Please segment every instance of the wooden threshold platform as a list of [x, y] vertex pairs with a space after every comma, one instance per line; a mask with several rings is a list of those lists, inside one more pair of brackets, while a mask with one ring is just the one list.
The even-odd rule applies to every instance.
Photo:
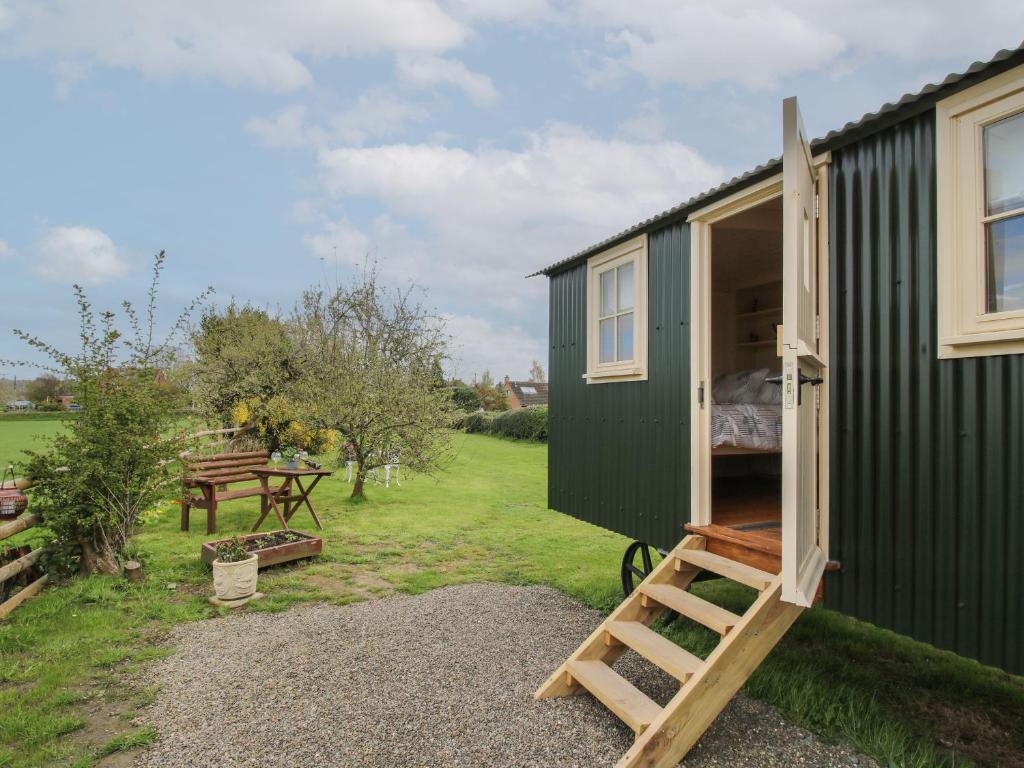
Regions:
[[687, 532], [705, 537], [707, 543], [706, 551], [724, 558], [773, 574], [781, 573], [781, 528], [772, 528], [748, 530], [717, 524], [698, 526], [687, 524], [685, 528]]

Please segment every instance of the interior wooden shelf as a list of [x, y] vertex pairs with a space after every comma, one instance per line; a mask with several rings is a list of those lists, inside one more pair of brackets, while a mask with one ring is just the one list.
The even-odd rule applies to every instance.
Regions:
[[768, 339], [764, 340], [740, 342], [736, 345], [739, 347], [753, 347], [774, 346], [778, 343], [776, 339]]
[[739, 319], [746, 318], [752, 318], [782, 313], [783, 309], [782, 307], [774, 307], [755, 311], [739, 313], [735, 316]]

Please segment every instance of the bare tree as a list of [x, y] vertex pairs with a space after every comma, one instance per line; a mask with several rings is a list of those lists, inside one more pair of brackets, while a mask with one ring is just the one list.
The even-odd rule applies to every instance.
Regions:
[[533, 360], [531, 365], [529, 382], [542, 383], [546, 382], [546, 378], [544, 370], [541, 364], [538, 360]]
[[397, 461], [412, 470], [433, 475], [450, 448], [451, 395], [448, 388], [434, 386], [434, 372], [437, 362], [448, 357], [448, 338], [441, 320], [414, 299], [415, 287], [400, 291], [387, 291], [379, 285], [376, 270], [368, 267], [349, 287], [339, 287], [329, 293], [316, 289], [306, 292], [293, 317], [299, 373], [293, 396], [311, 427], [336, 430], [341, 436], [340, 453], [357, 464], [352, 498], [362, 497], [367, 474], [375, 468]]

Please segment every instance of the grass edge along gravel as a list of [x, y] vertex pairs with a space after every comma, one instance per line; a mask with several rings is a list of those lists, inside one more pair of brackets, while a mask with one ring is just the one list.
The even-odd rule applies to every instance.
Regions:
[[[402, 475], [402, 487], [370, 486], [368, 502], [349, 504], [343, 471], [320, 484], [313, 498], [326, 526], [324, 555], [310, 564], [277, 567], [261, 573], [261, 588], [268, 598], [240, 610], [281, 611], [298, 602], [322, 600], [343, 604], [401, 593], [414, 594], [445, 585], [490, 581], [515, 584], [547, 584], [606, 614], [619, 603], [618, 561], [627, 542], [623, 537], [546, 509], [546, 446], [466, 434], [458, 438], [459, 455], [440, 480]], [[148, 520], [135, 541], [149, 576], [142, 586], [107, 577], [80, 578], [31, 600], [0, 626], [0, 766], [16, 768], [95, 759], [106, 742], [88, 741], [90, 712], [100, 707], [122, 713], [123, 735], [134, 731], [131, 715], [152, 693], [125, 680], [145, 680], [145, 663], [173, 651], [161, 637], [171, 625], [221, 614], [205, 602], [211, 578], [197, 556], [202, 542], [211, 538], [198, 518], [189, 533], [179, 532], [177, 506], [171, 504]], [[807, 611], [749, 682], [745, 692], [779, 709], [787, 718], [828, 739], [840, 739], [886, 766], [971, 766], [970, 756], [987, 757], [951, 731], [953, 718], [935, 717], [936, 713], [955, 713], [957, 721], [983, 723], [1012, 749], [1024, 730], [1024, 680], [820, 608]], [[257, 512], [248, 499], [221, 506], [217, 538], [249, 530]], [[708, 581], [695, 587], [701, 595], [741, 611], [753, 593], [734, 585]], [[706, 654], [714, 639], [702, 629], [680, 621], [662, 631], [689, 648]], [[300, 512], [296, 528], [310, 529]]]

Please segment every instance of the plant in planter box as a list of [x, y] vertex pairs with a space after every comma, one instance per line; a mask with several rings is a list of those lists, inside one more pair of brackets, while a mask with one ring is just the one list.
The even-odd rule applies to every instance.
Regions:
[[212, 563], [215, 594], [217, 599], [222, 602], [240, 604], [249, 600], [255, 594], [258, 575], [258, 559], [256, 554], [248, 551], [244, 540], [240, 537], [235, 537], [219, 544], [216, 549], [217, 558]]

